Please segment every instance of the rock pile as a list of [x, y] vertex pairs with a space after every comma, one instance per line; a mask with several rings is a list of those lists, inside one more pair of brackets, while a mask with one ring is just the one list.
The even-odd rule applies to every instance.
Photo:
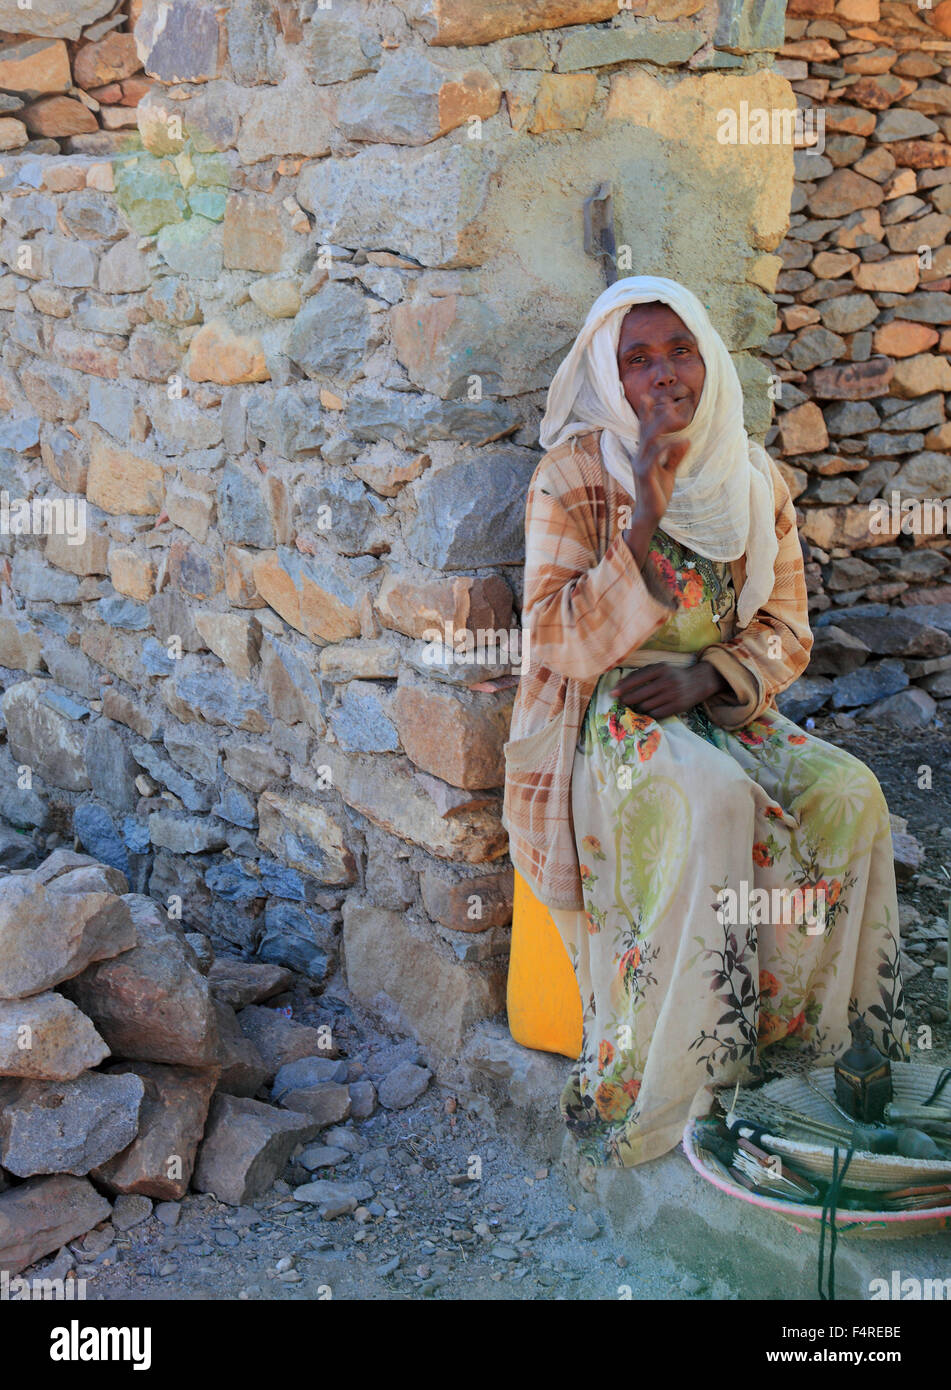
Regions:
[[[342, 1120], [369, 1116], [377, 1107], [377, 1092], [359, 1064], [342, 1059], [329, 1026], [309, 1027], [264, 1004], [294, 984], [293, 974], [280, 966], [213, 958], [206, 937], [185, 931], [150, 898], [130, 891], [124, 874], [88, 856], [57, 848], [37, 869], [12, 871], [0, 880], [0, 1269], [14, 1273], [85, 1234], [111, 1214], [110, 1197], [179, 1201], [190, 1187], [238, 1205], [265, 1193], [300, 1147]], [[344, 1199], [317, 1186], [298, 1198], [330, 1211]], [[412, 1077], [387, 1076], [390, 1089], [429, 1083], [429, 1070], [411, 1066]], [[402, 1094], [381, 1098], [389, 1106], [409, 1103]]]
[[951, 705], [951, 588], [946, 523], [929, 535], [910, 508], [892, 517], [892, 493], [902, 504], [951, 496], [951, 429], [946, 408], [951, 376], [947, 356], [951, 336], [951, 23], [947, 9], [855, 0], [835, 10], [823, 0], [792, 0], [778, 69], [793, 83], [807, 132], [824, 116], [824, 142], [796, 153], [797, 181], [776, 289], [777, 324], [766, 350], [783, 387], [767, 444], [779, 458], [800, 511], [800, 529], [811, 550], [807, 574], [817, 639], [811, 667], [780, 707], [796, 720], [823, 709], [924, 727]]
[[[145, 73], [131, 29], [141, 9], [141, 0], [78, 0], [67, 6], [40, 5], [41, 14], [34, 16], [34, 6], [19, 5], [13, 0], [0, 3], [0, 150], [30, 149], [38, 153], [104, 154], [121, 147], [131, 130], [137, 139], [137, 103], [155, 85]], [[14, 33], [28, 16], [32, 25], [30, 34]]]

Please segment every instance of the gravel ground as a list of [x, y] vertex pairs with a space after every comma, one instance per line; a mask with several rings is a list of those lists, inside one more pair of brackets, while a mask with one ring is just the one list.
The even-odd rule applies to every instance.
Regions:
[[[342, 1127], [361, 1151], [313, 1175], [293, 1165], [265, 1197], [236, 1209], [208, 1195], [190, 1194], [179, 1204], [166, 1204], [124, 1232], [111, 1223], [84, 1239], [102, 1247], [97, 1257], [69, 1257], [72, 1270], [88, 1280], [86, 1299], [348, 1299], [616, 1299], [621, 1296], [656, 1299], [729, 1298], [732, 1292], [721, 1281], [709, 1287], [662, 1256], [647, 1263], [574, 1207], [562, 1172], [540, 1167], [513, 1144], [461, 1109], [446, 1089], [434, 1082], [411, 1107]], [[314, 1206], [293, 1200], [293, 1187], [314, 1177], [367, 1182], [366, 1211], [321, 1221]], [[481, 1165], [481, 1179], [469, 1179], [474, 1157]], [[338, 1129], [320, 1136], [329, 1145], [341, 1135]], [[167, 1213], [178, 1213], [172, 1228], [162, 1222]]]
[[[617, 1240], [588, 1213], [575, 1209], [564, 1173], [556, 1166], [542, 1169], [517, 1143], [462, 1107], [450, 1090], [433, 1081], [414, 1104], [324, 1132], [320, 1142], [354, 1150], [330, 1166], [311, 1173], [294, 1160], [270, 1193], [237, 1209], [207, 1195], [189, 1194], [180, 1204], [125, 1203], [129, 1215], [141, 1218], [127, 1229], [121, 1200], [109, 1223], [28, 1274], [75, 1272], [87, 1280], [87, 1300], [405, 1300], [426, 1297], [445, 1300], [730, 1299], [739, 1296], [719, 1279], [707, 1282], [661, 1253]], [[925, 922], [947, 914], [949, 892], [940, 865], [951, 867], [951, 738], [943, 732], [892, 735], [862, 727], [845, 731], [824, 720], [814, 732], [862, 757], [879, 776], [892, 811], [904, 818], [927, 852], [920, 873], [900, 887], [900, 900], [915, 907]], [[339, 986], [317, 999], [303, 990], [294, 994], [293, 1017], [306, 1024], [330, 1003], [339, 1017], [334, 1029], [348, 1057], [360, 1059], [373, 1076], [401, 1061], [426, 1060], [416, 1043], [388, 1038]], [[926, 968], [907, 987], [910, 1022], [930, 1024], [933, 1038], [927, 1061], [951, 1061], [946, 984], [934, 981]], [[357, 1212], [326, 1220], [293, 1197], [295, 1187], [316, 1177], [367, 1183]], [[918, 787], [921, 765], [932, 767], [932, 789]]]

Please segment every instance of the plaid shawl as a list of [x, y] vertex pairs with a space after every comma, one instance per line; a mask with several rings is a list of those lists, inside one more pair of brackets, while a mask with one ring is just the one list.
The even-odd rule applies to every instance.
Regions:
[[[585, 712], [600, 676], [649, 639], [676, 610], [677, 598], [661, 590], [651, 575], [642, 573], [621, 533], [630, 522], [631, 497], [601, 464], [598, 430], [555, 446], [541, 458], [531, 478], [526, 503], [526, 553], [522, 621], [525, 659], [513, 707], [509, 739], [504, 748], [506, 766], [502, 822], [509, 835], [511, 861], [542, 903], [568, 910], [584, 907], [571, 815], [570, 784], [575, 748]], [[704, 648], [701, 659], [712, 661], [730, 687], [703, 704], [712, 720], [724, 728], [740, 727], [775, 705], [775, 696], [795, 681], [807, 667], [814, 638], [809, 625], [803, 558], [791, 493], [774, 461], [770, 460], [774, 486], [775, 525], [778, 543], [773, 594], [735, 638]], [[729, 563], [737, 595], [745, 575], [745, 555]]]

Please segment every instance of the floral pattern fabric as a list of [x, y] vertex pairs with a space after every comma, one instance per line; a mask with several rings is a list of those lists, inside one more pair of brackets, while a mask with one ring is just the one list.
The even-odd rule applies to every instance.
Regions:
[[[687, 1119], [707, 1109], [710, 1084], [750, 1078], [761, 1070], [765, 1055], [788, 1051], [826, 1065], [850, 1043], [849, 1020], [863, 1013], [881, 1050], [896, 1060], [909, 1057], [899, 959], [898, 915], [889, 816], [882, 789], [871, 770], [856, 757], [810, 734], [774, 709], [732, 732], [713, 724], [701, 706], [656, 722], [607, 694], [628, 669], [620, 665], [601, 676], [583, 720], [572, 772], [572, 815], [584, 893], [584, 911], [551, 910], [578, 979], [583, 1007], [583, 1047], [560, 1097], [561, 1113], [593, 1162], [622, 1166], [638, 1165], [677, 1146]], [[644, 647], [693, 652], [732, 635], [736, 604], [728, 565], [709, 561], [656, 531], [646, 560], [659, 580], [678, 591], [682, 606]]]

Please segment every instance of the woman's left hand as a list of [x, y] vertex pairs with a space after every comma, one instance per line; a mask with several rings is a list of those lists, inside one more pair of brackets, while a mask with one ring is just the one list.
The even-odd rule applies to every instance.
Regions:
[[630, 708], [657, 720], [686, 711], [720, 691], [729, 689], [728, 684], [711, 662], [699, 660], [693, 665], [685, 667], [663, 662], [653, 663], [630, 673], [608, 692]]

